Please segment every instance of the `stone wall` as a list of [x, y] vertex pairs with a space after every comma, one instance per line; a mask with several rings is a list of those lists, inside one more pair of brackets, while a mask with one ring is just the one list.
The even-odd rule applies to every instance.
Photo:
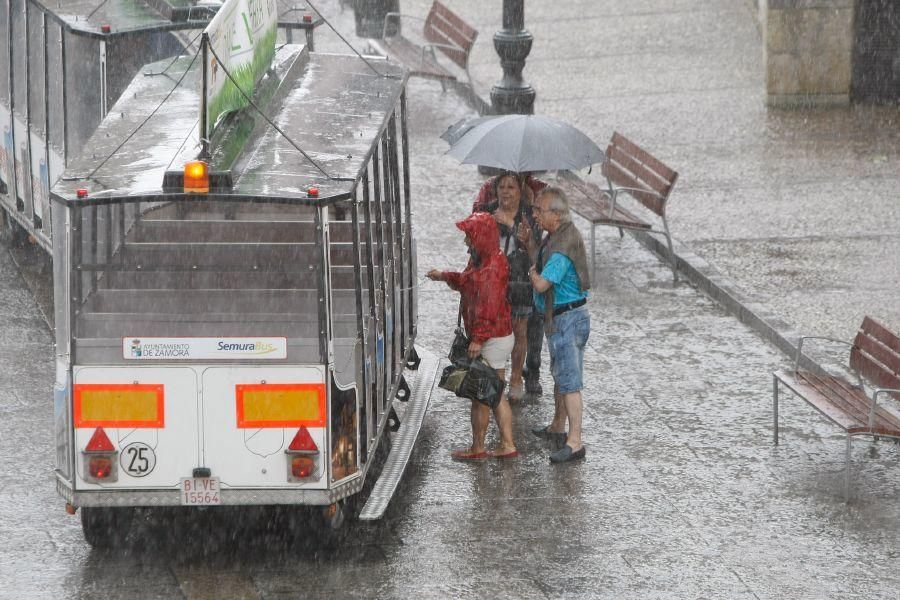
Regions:
[[843, 105], [849, 103], [850, 97], [854, 34], [854, 0], [759, 0], [759, 7], [766, 73], [767, 103], [772, 106], [817, 105]]

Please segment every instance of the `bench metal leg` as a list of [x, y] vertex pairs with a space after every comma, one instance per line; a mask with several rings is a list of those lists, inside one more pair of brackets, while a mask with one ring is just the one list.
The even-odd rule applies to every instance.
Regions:
[[596, 225], [593, 223], [591, 223], [591, 278], [595, 278], [595, 260], [596, 262], [595, 253], [595, 231]]
[[620, 227], [619, 226], [618, 231], [620, 235], [620, 239], [623, 239], [624, 237], [624, 232], [622, 228]]
[[678, 283], [677, 265], [673, 247], [673, 245], [666, 217], [662, 215], [662, 219], [665, 231], [665, 235], [668, 247], [671, 266], [673, 273], [674, 284]]
[[849, 503], [850, 497], [851, 471], [850, 472], [851, 464], [851, 442], [852, 438], [849, 432], [846, 437], [845, 464], [845, 501]]
[[776, 446], [779, 444], [779, 423], [778, 400], [778, 378], [773, 375], [773, 439]]

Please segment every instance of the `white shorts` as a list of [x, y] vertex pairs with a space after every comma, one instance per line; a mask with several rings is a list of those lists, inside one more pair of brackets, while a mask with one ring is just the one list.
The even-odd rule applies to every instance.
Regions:
[[482, 347], [481, 354], [486, 361], [493, 369], [501, 369], [505, 368], [506, 363], [510, 356], [514, 345], [514, 334], [509, 334], [508, 336], [488, 339]]

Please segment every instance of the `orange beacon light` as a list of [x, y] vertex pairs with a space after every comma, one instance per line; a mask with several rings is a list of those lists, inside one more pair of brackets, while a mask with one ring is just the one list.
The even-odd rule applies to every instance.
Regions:
[[184, 181], [183, 185], [185, 193], [209, 193], [209, 168], [207, 163], [199, 160], [186, 162], [184, 169]]

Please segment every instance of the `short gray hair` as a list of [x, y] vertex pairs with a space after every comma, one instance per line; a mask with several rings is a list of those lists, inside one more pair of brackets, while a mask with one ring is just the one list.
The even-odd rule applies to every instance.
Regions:
[[571, 221], [570, 208], [565, 192], [561, 188], [554, 186], [549, 186], [542, 189], [538, 194], [537, 198], [539, 199], [545, 196], [550, 196], [551, 200], [548, 208], [558, 215], [561, 223], [566, 223]]

